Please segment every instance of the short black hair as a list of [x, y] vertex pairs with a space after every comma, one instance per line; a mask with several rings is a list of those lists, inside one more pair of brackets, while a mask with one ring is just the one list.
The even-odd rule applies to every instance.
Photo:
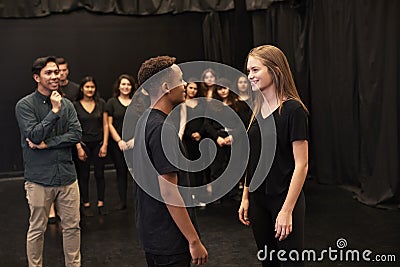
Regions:
[[176, 59], [175, 57], [165, 56], [159, 56], [157, 57], [151, 58], [142, 63], [142, 64], [138, 72], [138, 82], [140, 87], [146, 80], [147, 80], [154, 75], [161, 71], [170, 67], [174, 64], [175, 64]]
[[36, 74], [39, 75], [41, 70], [50, 62], [53, 62], [57, 64], [58, 67], [58, 65], [56, 61], [56, 57], [52, 56], [48, 56], [44, 57], [40, 57], [34, 60], [32, 67], [32, 74]]

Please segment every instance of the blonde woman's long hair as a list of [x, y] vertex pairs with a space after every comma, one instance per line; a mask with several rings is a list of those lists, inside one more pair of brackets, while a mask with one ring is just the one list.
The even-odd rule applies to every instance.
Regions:
[[[250, 51], [246, 59], [246, 67], [249, 57], [253, 57], [261, 61], [262, 64], [268, 68], [271, 74], [272, 80], [275, 86], [276, 90], [276, 94], [278, 99], [279, 105], [279, 112], [281, 111], [284, 100], [294, 99], [299, 102], [308, 114], [308, 110], [301, 100], [296, 88], [290, 68], [286, 57], [282, 51], [278, 48], [274, 46], [270, 45], [263, 45], [254, 48]], [[264, 99], [260, 91], [255, 92], [253, 112], [250, 122], [250, 126], [260, 111]]]

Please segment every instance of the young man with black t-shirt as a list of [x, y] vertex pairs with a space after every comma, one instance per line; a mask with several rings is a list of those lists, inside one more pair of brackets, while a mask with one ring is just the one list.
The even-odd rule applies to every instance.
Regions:
[[79, 85], [76, 83], [68, 79], [69, 73], [68, 63], [64, 58], [60, 57], [56, 59], [56, 61], [59, 67], [60, 73], [60, 89], [64, 97], [65, 97], [72, 101], [72, 102], [76, 100], [78, 96], [79, 92]]
[[[140, 86], [152, 76], [163, 71], [157, 81], [144, 84], [152, 88], [146, 87], [151, 99], [151, 107], [141, 116], [136, 127], [133, 166], [135, 181], [135, 197], [136, 221], [140, 242], [146, 254], [146, 259], [148, 266], [190, 266], [191, 262], [198, 265], [206, 263], [208, 259], [208, 254], [200, 239], [195, 226], [196, 224], [194, 214], [191, 209], [185, 208], [183, 199], [176, 185], [188, 185], [189, 180], [187, 174], [179, 169], [170, 162], [165, 155], [163, 147], [167, 145], [175, 158], [182, 146], [179, 140], [178, 133], [174, 127], [166, 122], [166, 118], [173, 108], [185, 100], [184, 82], [180, 68], [175, 63], [175, 58], [165, 56], [148, 59], [142, 65], [138, 73], [138, 79]], [[165, 131], [180, 145], [172, 148], [173, 140], [168, 140], [167, 144], [162, 143], [161, 131]], [[157, 189], [152, 191], [146, 190], [149, 188]], [[181, 203], [179, 204], [169, 204], [167, 203]]]

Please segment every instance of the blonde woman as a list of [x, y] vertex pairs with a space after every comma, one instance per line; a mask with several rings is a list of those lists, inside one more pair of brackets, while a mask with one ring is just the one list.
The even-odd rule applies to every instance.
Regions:
[[[247, 58], [247, 65], [248, 77], [254, 90], [257, 89], [253, 114], [248, 131], [250, 143], [250, 155], [245, 185], [239, 210], [239, 219], [244, 225], [251, 226], [258, 249], [264, 251], [266, 247], [270, 251], [286, 250], [286, 256], [292, 249], [297, 250], [301, 254], [304, 244], [304, 231], [305, 201], [302, 189], [308, 169], [308, 143], [309, 139], [307, 115], [308, 111], [300, 99], [286, 58], [282, 51], [276, 47], [268, 45], [262, 45], [251, 50]], [[263, 174], [264, 182], [254, 191], [249, 193], [249, 186], [257, 165], [266, 165], [266, 160], [260, 148], [262, 143], [270, 140], [262, 140], [268, 135], [260, 135], [264, 131], [271, 131], [271, 123], [275, 123], [276, 137], [275, 153], [273, 156], [271, 169], [266, 168]], [[262, 266], [305, 266], [302, 261], [291, 261], [287, 256], [287, 261], [279, 261], [274, 253], [271, 260], [269, 253], [262, 258]]]

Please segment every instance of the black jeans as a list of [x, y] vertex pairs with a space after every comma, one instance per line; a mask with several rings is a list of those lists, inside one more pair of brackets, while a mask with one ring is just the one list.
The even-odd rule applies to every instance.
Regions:
[[104, 167], [105, 162], [104, 158], [98, 157], [99, 151], [103, 142], [100, 141], [96, 142], [88, 142], [81, 146], [85, 151], [87, 157], [86, 161], [82, 161], [78, 160], [78, 167], [79, 172], [78, 179], [81, 196], [83, 203], [89, 203], [89, 189], [90, 167], [91, 163], [93, 162], [94, 168], [94, 175], [96, 180], [97, 192], [97, 199], [100, 201], [104, 201], [105, 190]]
[[156, 255], [148, 253], [146, 253], [146, 259], [148, 267], [190, 267], [191, 260], [191, 256], [190, 253], [179, 254], [173, 255]]
[[[257, 254], [266, 259], [262, 261], [262, 266], [286, 266], [304, 266], [304, 262], [300, 260], [298, 261], [290, 261], [289, 254], [290, 250], [296, 250], [301, 255], [304, 248], [304, 231], [305, 209], [305, 198], [302, 190], [292, 213], [292, 222], [293, 230], [287, 238], [281, 241], [275, 238], [275, 220], [283, 204], [286, 197], [286, 193], [278, 196], [269, 196], [262, 192], [258, 191], [249, 194], [249, 218], [257, 246], [259, 251], [261, 250], [264, 252]], [[277, 257], [277, 252], [280, 250], [285, 250], [284, 258], [288, 261], [279, 261]], [[274, 249], [274, 253], [270, 252]], [[270, 256], [270, 255], [272, 255], [272, 261]]]
[[127, 185], [128, 169], [123, 152], [120, 150], [118, 145], [115, 141], [111, 140], [109, 142], [109, 152], [110, 154], [116, 170], [119, 198], [120, 196], [120, 201], [124, 204], [126, 204], [127, 198]]

